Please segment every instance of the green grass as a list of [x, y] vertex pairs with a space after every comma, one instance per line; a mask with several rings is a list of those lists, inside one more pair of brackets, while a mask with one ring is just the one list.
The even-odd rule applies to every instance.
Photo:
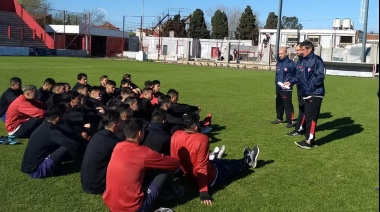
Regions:
[[[227, 148], [227, 159], [241, 158], [244, 146], [259, 145], [261, 151], [257, 170], [239, 176], [225, 188], [212, 190], [215, 201], [213, 206], [209, 207], [200, 205], [196, 187], [187, 185], [187, 195], [179, 201], [161, 202], [156, 205], [172, 207], [177, 211], [341, 211], [379, 211], [379, 191], [375, 190], [379, 185], [379, 105], [376, 93], [379, 86], [378, 79], [325, 76], [326, 96], [322, 102], [321, 115], [317, 127], [317, 140], [322, 144], [310, 150], [298, 149], [292, 142], [303, 139], [299, 137], [284, 137], [290, 130], [283, 125], [273, 125], [269, 124], [275, 117], [275, 101], [274, 72], [167, 64], [118, 60], [42, 57], [0, 57], [0, 91], [6, 90], [9, 78], [15, 76], [21, 77], [24, 85], [33, 84], [40, 86], [45, 78], [52, 77], [57, 81], [66, 81], [73, 85], [79, 72], [87, 72], [91, 86], [98, 84], [100, 75], [105, 74], [118, 82], [124, 73], [131, 73], [135, 83], [141, 86], [145, 80], [160, 79], [163, 93], [172, 87], [180, 92], [180, 102], [202, 106], [201, 116], [205, 116], [209, 112], [213, 113], [214, 132], [210, 136], [211, 148], [225, 144]], [[71, 174], [40, 180], [32, 180], [20, 171], [20, 164], [27, 141], [23, 141], [23, 145], [11, 146], [0, 146], [0, 211], [108, 211], [100, 196], [89, 195], [82, 192], [80, 182], [80, 173], [76, 172]], [[0, 123], [0, 134], [5, 135], [4, 124]], [[297, 115], [297, 103], [294, 90], [293, 101]]]

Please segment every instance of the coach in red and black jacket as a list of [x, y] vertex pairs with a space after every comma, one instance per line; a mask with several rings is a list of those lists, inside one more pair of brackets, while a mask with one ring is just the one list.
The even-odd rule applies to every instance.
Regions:
[[300, 87], [302, 92], [302, 96], [305, 102], [305, 125], [306, 123], [305, 135], [306, 139], [300, 142], [296, 142], [297, 146], [308, 149], [312, 147], [315, 143], [315, 135], [316, 127], [321, 105], [323, 98], [325, 94], [324, 82], [324, 78], [325, 78], [323, 61], [320, 57], [314, 54], [314, 46], [311, 42], [307, 40], [301, 43], [301, 50], [303, 58], [300, 64], [299, 69], [299, 73]]

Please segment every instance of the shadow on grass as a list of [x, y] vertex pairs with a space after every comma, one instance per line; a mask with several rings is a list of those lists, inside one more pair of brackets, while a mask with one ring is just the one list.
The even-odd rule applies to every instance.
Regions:
[[356, 122], [350, 117], [342, 117], [344, 118], [339, 118], [334, 120], [330, 122], [325, 123], [319, 126], [317, 126], [317, 131], [331, 130], [335, 130], [335, 131], [328, 135], [319, 139], [317, 139], [317, 144], [319, 145], [323, 145], [333, 141], [345, 138], [359, 133], [363, 131], [364, 129], [361, 124], [353, 124]]
[[222, 126], [217, 124], [213, 124], [210, 126], [212, 129], [212, 130], [208, 135], [210, 142], [211, 143], [213, 143], [221, 141], [221, 139], [214, 137], [219, 134], [219, 131], [226, 129], [226, 126]]
[[320, 113], [318, 117], [320, 119], [325, 119], [332, 118], [333, 117], [331, 113], [332, 112], [326, 112], [324, 113]]
[[[183, 197], [175, 199], [168, 201], [159, 200], [155, 203], [153, 208], [157, 209], [160, 207], [171, 208], [175, 207], [179, 205], [185, 204], [190, 201], [194, 199], [198, 199], [200, 205], [199, 194], [198, 185], [192, 184], [187, 181], [186, 177], [179, 177], [175, 182], [175, 184], [179, 185], [183, 185], [185, 188], [185, 194]], [[239, 179], [245, 178], [245, 177], [254, 173], [254, 169], [246, 169], [231, 177], [225, 185], [220, 185], [213, 187], [209, 188], [209, 192], [211, 196], [213, 195], [220, 190], [221, 190], [226, 187], [231, 183]], [[256, 168], [260, 168], [272, 163], [274, 163], [274, 160], [258, 160]]]

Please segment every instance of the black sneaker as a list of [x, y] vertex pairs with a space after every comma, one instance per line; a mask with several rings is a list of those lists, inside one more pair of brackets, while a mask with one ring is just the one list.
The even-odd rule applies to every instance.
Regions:
[[251, 162], [247, 164], [253, 168], [255, 168], [257, 164], [257, 160], [259, 153], [259, 148], [258, 146], [254, 146], [253, 149], [249, 155], [251, 160]]
[[270, 123], [274, 124], [282, 124], [284, 122], [282, 120], [277, 119], [274, 121]]
[[251, 163], [251, 160], [250, 155], [252, 151], [251, 150], [249, 147], [245, 147], [243, 153], [243, 157], [247, 164]]
[[301, 142], [294, 142], [298, 147], [306, 149], [311, 149], [313, 145], [307, 143], [306, 140], [302, 140]]
[[287, 123], [286, 128], [293, 128], [295, 126], [291, 123]]
[[291, 132], [287, 134], [285, 135], [287, 136], [301, 136], [301, 132], [297, 130], [295, 130]]

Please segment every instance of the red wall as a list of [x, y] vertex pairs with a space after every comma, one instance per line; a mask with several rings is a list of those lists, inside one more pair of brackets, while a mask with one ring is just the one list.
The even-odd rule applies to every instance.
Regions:
[[[16, 12], [24, 21], [31, 29], [35, 29], [36, 35], [38, 37], [43, 41], [48, 48], [53, 49], [54, 49], [54, 41], [45, 31], [33, 18], [33, 17], [29, 15], [27, 11], [16, 1], [18, 0], [13, 0], [15, 7]], [[0, 0], [3, 1], [5, 0]]]
[[14, 0], [0, 0], [1, 1], [0, 6], [0, 11], [16, 12], [15, 11]]

